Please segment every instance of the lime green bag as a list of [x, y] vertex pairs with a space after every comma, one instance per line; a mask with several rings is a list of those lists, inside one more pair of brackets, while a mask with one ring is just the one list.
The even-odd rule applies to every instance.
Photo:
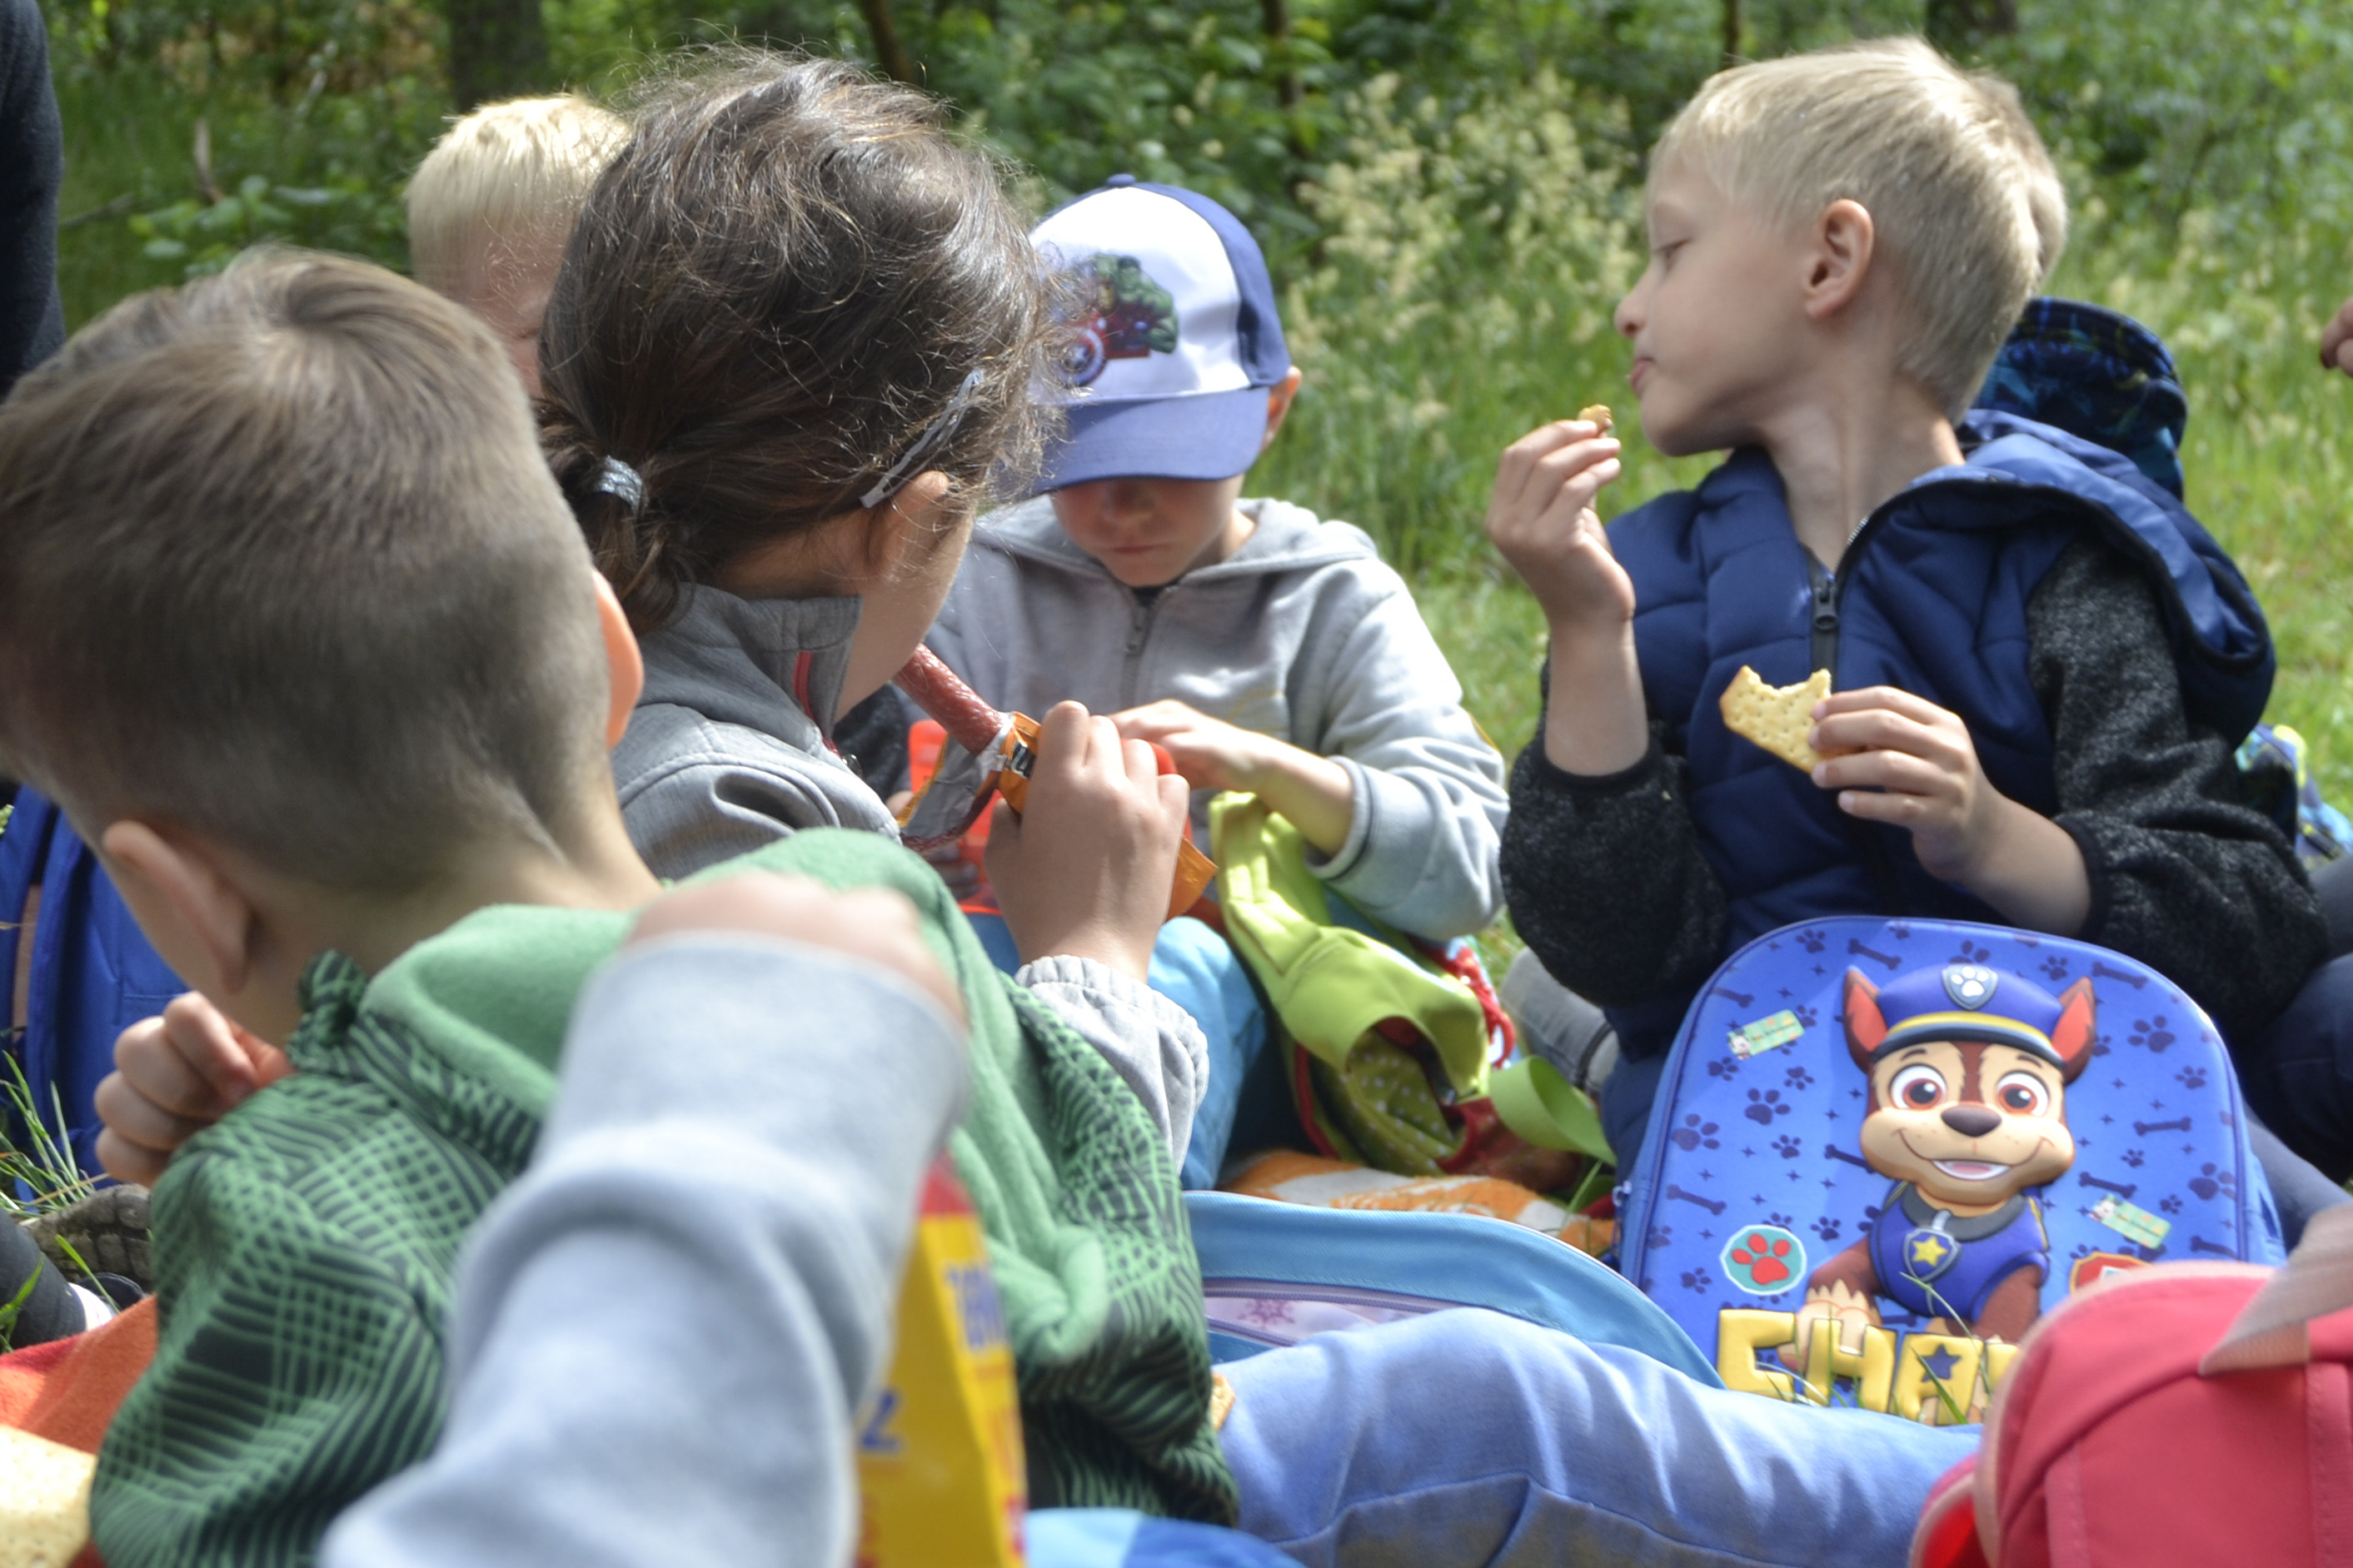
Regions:
[[1302, 1121], [1325, 1153], [1409, 1176], [1490, 1168], [1495, 1149], [1521, 1141], [1540, 1150], [1610, 1158], [1592, 1102], [1546, 1062], [1527, 1058], [1497, 1068], [1490, 1059], [1498, 1034], [1508, 1047], [1508, 1022], [1464, 980], [1407, 937], [1353, 910], [1378, 936], [1335, 920], [1330, 889], [1308, 868], [1297, 829], [1256, 795], [1228, 793], [1210, 803], [1211, 833], [1225, 932], [1258, 980], [1292, 1043], [1291, 1081]]

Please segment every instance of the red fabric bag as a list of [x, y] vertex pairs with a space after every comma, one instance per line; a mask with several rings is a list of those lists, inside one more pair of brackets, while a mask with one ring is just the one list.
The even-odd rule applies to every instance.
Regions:
[[2353, 1205], [2316, 1215], [2284, 1268], [2230, 1263], [2166, 1265], [2118, 1273], [2048, 1311], [2022, 1341], [2018, 1361], [1994, 1398], [1982, 1452], [1938, 1481], [1912, 1543], [1912, 1568], [2158, 1568], [2230, 1563], [2353, 1568]]

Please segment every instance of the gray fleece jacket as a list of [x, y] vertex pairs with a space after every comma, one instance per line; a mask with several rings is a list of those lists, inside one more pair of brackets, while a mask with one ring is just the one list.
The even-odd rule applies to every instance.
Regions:
[[[881, 798], [834, 752], [829, 742], [860, 606], [857, 598], [747, 601], [711, 587], [691, 587], [673, 624], [641, 639], [646, 685], [612, 762], [625, 826], [649, 867], [661, 878], [681, 879], [810, 826], [845, 826], [897, 836], [897, 826]], [[1123, 1076], [1168, 1137], [1172, 1157], [1181, 1162], [1208, 1077], [1207, 1045], [1197, 1021], [1169, 999], [1092, 960], [1054, 955], [1023, 966], [1015, 978], [1049, 1004]]]
[[[1362, 910], [1425, 939], [1442, 940], [1483, 929], [1502, 907], [1497, 847], [1507, 807], [1503, 761], [1461, 707], [1461, 689], [1404, 584], [1361, 531], [1277, 500], [1242, 501], [1256, 528], [1233, 555], [1146, 594], [1127, 588], [1068, 538], [1045, 497], [982, 519], [956, 582], [928, 640], [939, 656], [994, 705], [1038, 715], [1066, 699], [1104, 713], [1174, 698], [1209, 716], [1336, 760], [1350, 777], [1353, 796], [1350, 837], [1333, 857], [1309, 856], [1313, 869]], [[1206, 846], [1208, 791], [1195, 800], [1195, 834]]]

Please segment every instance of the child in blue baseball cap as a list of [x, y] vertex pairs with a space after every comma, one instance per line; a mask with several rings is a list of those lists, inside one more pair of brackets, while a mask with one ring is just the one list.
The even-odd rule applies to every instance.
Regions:
[[[1221, 789], [1254, 793], [1297, 827], [1311, 870], [1360, 910], [1419, 938], [1440, 942], [1483, 929], [1500, 909], [1499, 841], [1506, 806], [1501, 760], [1461, 706], [1461, 689], [1401, 581], [1362, 531], [1276, 499], [1242, 499], [1248, 470], [1277, 436], [1302, 381], [1289, 357], [1263, 254], [1234, 215], [1200, 194], [1119, 176], [1048, 216], [1030, 238], [1065, 286], [1064, 434], [1049, 452], [1032, 500], [983, 519], [928, 645], [997, 707], [1039, 713], [1067, 699], [1112, 715], [1124, 736], [1160, 743], [1194, 789], [1193, 836], [1208, 842], [1208, 800]], [[1212, 1185], [1229, 1152], [1243, 1156], [1283, 1136], [1290, 1103], [1263, 1053], [1266, 1022], [1237, 959], [1213, 931], [1172, 921], [1155, 950], [1152, 982], [1204, 1023], [1211, 1067], [1182, 1173], [1188, 1186]]]
[[1208, 794], [1225, 788], [1257, 793], [1300, 830], [1315, 873], [1362, 910], [1412, 935], [1440, 942], [1483, 929], [1501, 908], [1497, 843], [1506, 807], [1500, 758], [1461, 706], [1461, 689], [1401, 581], [1362, 531], [1276, 499], [1242, 499], [1247, 472], [1277, 435], [1298, 389], [1261, 250], [1232, 214], [1200, 194], [1120, 176], [1050, 215], [1031, 235], [1045, 262], [1070, 280], [1065, 428], [1029, 502], [983, 518], [929, 646], [997, 706], [1035, 712], [1069, 699], [1114, 716], [1124, 734], [1165, 745], [1195, 791], [1195, 835], [1206, 838]]

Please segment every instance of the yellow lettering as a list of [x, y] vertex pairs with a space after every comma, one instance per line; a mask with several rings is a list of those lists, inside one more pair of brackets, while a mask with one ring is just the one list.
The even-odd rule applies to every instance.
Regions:
[[[1981, 1342], [1967, 1337], [1915, 1333], [1905, 1338], [1897, 1363], [1889, 1409], [1905, 1420], [1921, 1421], [1925, 1412], [1930, 1425], [1949, 1424], [1967, 1420], [1978, 1392], [1978, 1382]], [[1946, 1362], [1949, 1369], [1941, 1376], [1928, 1364], [1932, 1358]]]
[[[1759, 1394], [1787, 1401], [1797, 1396], [1795, 1381], [1788, 1374], [1758, 1366], [1757, 1352], [1791, 1342], [1795, 1337], [1795, 1313], [1755, 1309], [1728, 1308], [1720, 1311], [1717, 1369], [1727, 1388]], [[1818, 1342], [1823, 1336], [1820, 1330], [1815, 1336]]]
[[1818, 1323], [1810, 1344], [1806, 1383], [1816, 1404], [1829, 1405], [1836, 1379], [1852, 1379], [1856, 1384], [1856, 1404], [1862, 1408], [1882, 1411], [1887, 1409], [1896, 1359], [1896, 1338], [1890, 1331], [1875, 1326], [1864, 1328], [1860, 1351], [1848, 1351], [1840, 1341], [1835, 1322]]

